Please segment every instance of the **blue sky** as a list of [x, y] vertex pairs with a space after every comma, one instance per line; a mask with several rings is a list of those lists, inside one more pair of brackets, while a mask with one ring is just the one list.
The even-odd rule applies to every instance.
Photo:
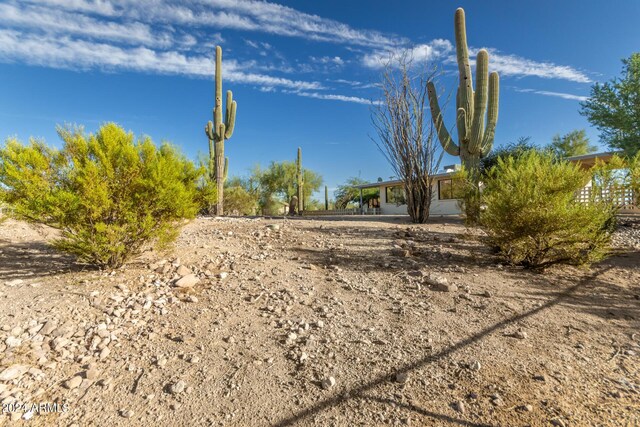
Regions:
[[489, 69], [501, 73], [500, 112], [495, 145], [505, 144], [527, 135], [539, 144], [547, 144], [554, 134], [585, 128], [592, 141], [598, 143], [598, 132], [578, 113], [580, 100], [587, 96], [592, 84], [620, 75], [621, 61], [640, 46], [637, 18], [640, 14], [640, 0], [512, 1], [342, 0], [264, 2], [236, 0], [0, 0], [0, 137], [16, 136], [25, 142], [30, 136], [42, 137], [51, 144], [61, 145], [55, 131], [56, 124], [76, 123], [93, 132], [104, 121], [115, 121], [134, 133], [150, 135], [155, 141], [168, 140], [179, 146], [191, 159], [208, 148], [203, 128], [213, 108], [213, 54], [216, 43], [224, 47], [223, 90], [232, 89], [239, 106], [235, 133], [226, 145], [231, 175], [244, 175], [253, 164], [267, 165], [272, 160], [294, 160], [298, 145], [303, 149], [304, 165], [322, 174], [331, 190], [351, 176], [372, 180], [394, 174], [371, 140], [370, 101], [379, 99], [380, 61], [392, 52], [412, 51], [415, 63], [440, 64], [448, 74], [441, 83], [450, 91], [455, 85], [453, 17], [456, 6], [465, 7], [469, 47], [490, 49]]

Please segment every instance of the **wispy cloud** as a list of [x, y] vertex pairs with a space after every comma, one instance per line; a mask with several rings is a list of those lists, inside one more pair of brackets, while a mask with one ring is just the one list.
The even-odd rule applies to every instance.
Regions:
[[[108, 70], [122, 70], [171, 74], [210, 78], [213, 71], [213, 59], [201, 56], [190, 56], [174, 51], [158, 51], [143, 47], [127, 48], [106, 44], [68, 38], [49, 39], [12, 30], [0, 30], [0, 60], [67, 69], [85, 69], [98, 68]], [[282, 87], [301, 90], [316, 90], [324, 88], [320, 83], [294, 80], [244, 71], [241, 64], [228, 60], [223, 63], [223, 72], [227, 81], [259, 85]]]
[[[490, 70], [498, 71], [501, 75], [507, 76], [526, 77], [532, 76], [547, 79], [558, 79], [582, 83], [590, 83], [592, 80], [583, 72], [572, 67], [563, 65], [559, 65], [549, 62], [539, 62], [513, 55], [505, 54], [501, 53], [495, 49], [488, 48], [489, 54], [489, 64]], [[477, 54], [477, 50], [473, 49], [473, 55]]]
[[587, 96], [583, 96], [565, 93], [559, 92], [547, 91], [541, 90], [537, 90], [525, 88], [513, 88], [517, 92], [526, 93], [530, 93], [547, 96], [557, 97], [569, 100], [585, 101], [589, 98]]
[[315, 92], [303, 91], [290, 91], [284, 90], [283, 92], [287, 93], [291, 93], [299, 96], [327, 100], [335, 100], [339, 101], [356, 103], [368, 105], [375, 105], [379, 104], [379, 101], [374, 101], [359, 97], [354, 96], [350, 96], [338, 94], [332, 94]]
[[292, 8], [269, 2], [253, 0], [189, 0], [178, 3], [165, 0], [22, 0], [32, 4], [42, 4], [84, 13], [91, 13], [109, 17], [124, 17], [145, 22], [188, 25], [218, 29], [231, 29], [249, 31], [264, 32], [283, 36], [298, 37], [306, 39], [365, 46], [389, 46], [405, 43], [406, 39], [372, 30], [361, 30], [337, 21], [298, 11]]
[[[559, 65], [549, 62], [541, 62], [509, 54], [505, 54], [494, 48], [487, 48], [490, 54], [489, 65], [490, 70], [499, 72], [503, 76], [526, 77], [535, 77], [547, 79], [558, 79], [582, 83], [588, 83], [592, 81], [585, 73], [572, 67], [564, 65]], [[434, 39], [428, 43], [420, 44], [410, 48], [383, 49], [363, 56], [362, 61], [366, 67], [374, 69], [382, 68], [396, 57], [404, 54], [415, 63], [426, 63], [436, 61], [441, 61], [446, 64], [456, 64], [455, 47], [450, 41], [442, 39]], [[471, 64], [475, 66], [475, 56], [479, 50], [478, 48], [470, 48]]]
[[364, 55], [362, 62], [366, 67], [374, 69], [379, 69], [384, 67], [388, 64], [393, 65], [393, 59], [401, 55], [407, 55], [408, 59], [415, 63], [424, 63], [441, 60], [447, 57], [453, 49], [453, 45], [450, 41], [442, 39], [435, 39], [428, 43], [424, 44], [420, 44], [408, 49], [403, 48], [385, 49]]

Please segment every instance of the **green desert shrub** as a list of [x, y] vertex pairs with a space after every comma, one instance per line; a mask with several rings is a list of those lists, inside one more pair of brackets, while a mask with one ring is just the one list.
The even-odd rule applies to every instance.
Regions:
[[248, 192], [240, 185], [235, 185], [225, 188], [224, 193], [225, 212], [235, 215], [255, 215], [258, 205], [258, 201], [256, 197]]
[[458, 204], [464, 218], [465, 224], [471, 226], [478, 225], [480, 219], [480, 215], [483, 204], [481, 191], [482, 185], [476, 182], [470, 174], [467, 169], [463, 166], [461, 170], [456, 173], [452, 182], [455, 183], [456, 188], [454, 190], [457, 194]]
[[118, 267], [149, 244], [163, 246], [173, 241], [184, 218], [192, 218], [196, 213], [195, 184], [198, 173], [195, 166], [170, 145], [166, 143], [157, 148], [148, 136], [135, 141], [134, 136], [115, 124], [109, 123], [102, 126], [96, 134], [85, 134], [82, 128], [58, 128], [58, 133], [64, 143], [62, 149], [55, 149], [36, 139], [25, 145], [14, 139], [8, 140], [0, 149], [0, 182], [6, 188], [5, 199], [13, 206], [13, 215], [22, 219], [51, 226], [61, 230], [61, 236], [52, 243], [61, 250], [76, 255], [80, 261], [104, 267]]
[[213, 179], [209, 178], [207, 171], [201, 167], [199, 171], [199, 175], [196, 186], [196, 194], [195, 196], [198, 207], [198, 211], [203, 214], [211, 215], [215, 214], [217, 199], [217, 182]]
[[611, 204], [601, 202], [581, 203], [575, 200], [575, 194], [590, 180], [590, 175], [575, 164], [555, 159], [552, 155], [534, 151], [530, 151], [518, 157], [499, 158], [496, 165], [489, 170], [485, 179], [486, 188], [482, 194], [487, 208], [481, 213], [481, 224], [487, 234], [487, 242], [502, 253], [510, 262], [534, 268], [543, 268], [554, 263], [587, 264], [602, 259], [607, 253], [611, 234], [615, 225], [615, 211]]

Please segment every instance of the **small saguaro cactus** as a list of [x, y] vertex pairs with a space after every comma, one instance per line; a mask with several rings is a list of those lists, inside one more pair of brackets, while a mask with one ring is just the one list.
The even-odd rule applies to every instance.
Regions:
[[329, 210], [329, 205], [328, 192], [328, 188], [325, 184], [325, 210]]
[[298, 209], [298, 213], [302, 214], [304, 207], [303, 196], [304, 198], [303, 191], [304, 181], [303, 177], [301, 148], [298, 147], [296, 167], [297, 166], [296, 178], [297, 180], [297, 189]]
[[488, 53], [484, 48], [478, 52], [476, 62], [476, 88], [474, 92], [466, 37], [465, 14], [463, 8], [458, 8], [455, 13], [455, 34], [457, 59], [459, 70], [459, 83], [456, 99], [456, 120], [459, 143], [454, 142], [444, 124], [438, 101], [437, 91], [432, 81], [428, 82], [428, 94], [432, 117], [440, 142], [447, 153], [460, 157], [462, 163], [472, 176], [476, 176], [479, 169], [480, 159], [486, 156], [491, 150], [493, 145], [498, 114], [499, 88], [499, 77], [497, 72], [488, 73]]
[[215, 103], [213, 111], [213, 122], [209, 121], [205, 128], [205, 132], [209, 140], [209, 169], [210, 177], [216, 180], [217, 186], [217, 194], [216, 215], [223, 215], [223, 199], [224, 183], [226, 179], [228, 171], [228, 158], [224, 158], [224, 142], [232, 136], [234, 130], [236, 114], [237, 104], [233, 99], [232, 91], [227, 91], [226, 110], [224, 122], [222, 116], [222, 72], [221, 68], [222, 58], [222, 50], [220, 46], [216, 46], [215, 69]]

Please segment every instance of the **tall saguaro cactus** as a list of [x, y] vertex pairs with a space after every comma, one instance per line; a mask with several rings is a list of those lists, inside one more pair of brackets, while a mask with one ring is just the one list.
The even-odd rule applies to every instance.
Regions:
[[499, 77], [497, 72], [488, 73], [488, 53], [484, 48], [478, 52], [476, 62], [476, 88], [474, 92], [466, 37], [465, 14], [463, 8], [458, 8], [455, 13], [455, 34], [457, 59], [459, 70], [459, 85], [457, 90], [456, 103], [457, 114], [456, 121], [459, 141], [457, 145], [452, 139], [443, 121], [435, 86], [432, 82], [428, 82], [428, 93], [432, 118], [440, 141], [446, 152], [452, 155], [460, 157], [462, 163], [472, 176], [477, 176], [480, 160], [492, 150], [498, 114], [499, 88]]
[[302, 158], [301, 149], [302, 148], [298, 147], [296, 164], [297, 168], [296, 174], [297, 184], [298, 211], [301, 215], [304, 208], [303, 196], [303, 189], [304, 183], [302, 165]]
[[222, 72], [221, 68], [222, 62], [222, 50], [220, 46], [216, 46], [215, 69], [215, 103], [213, 111], [213, 122], [209, 121], [205, 128], [205, 132], [209, 140], [209, 167], [210, 177], [216, 180], [217, 188], [217, 194], [216, 215], [223, 215], [223, 199], [224, 183], [226, 179], [228, 171], [228, 158], [224, 158], [224, 142], [232, 136], [235, 125], [237, 103], [233, 99], [232, 91], [227, 91], [225, 119], [222, 118]]

